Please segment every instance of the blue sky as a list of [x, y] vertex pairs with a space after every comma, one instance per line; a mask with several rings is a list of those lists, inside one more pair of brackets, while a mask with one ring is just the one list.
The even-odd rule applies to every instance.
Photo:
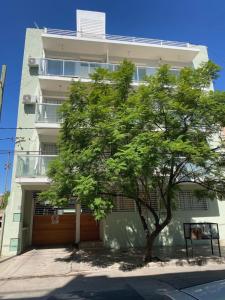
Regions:
[[[0, 33], [0, 65], [7, 64], [8, 68], [3, 107], [2, 116], [0, 123], [0, 127], [16, 127], [17, 112], [19, 96], [19, 90], [25, 32], [26, 27], [34, 27], [34, 22], [36, 22], [40, 28], [44, 27], [75, 30], [75, 13], [76, 9], [83, 9], [101, 11], [106, 12], [107, 24], [107, 33], [112, 34], [127, 35], [190, 42], [190, 43], [207, 45], [210, 59], [217, 63], [224, 68], [225, 64], [225, 0], [138, 0], [40, 0], [36, 1], [26, 0], [1, 0]], [[14, 142], [1, 139], [14, 137], [16, 130], [6, 130], [0, 129], [0, 194], [4, 189], [4, 181], [5, 173], [4, 166], [7, 161], [7, 155], [1, 155], [3, 149], [9, 150], [14, 148]], [[214, 86], [218, 89], [225, 89], [225, 71], [222, 69], [220, 78]]]

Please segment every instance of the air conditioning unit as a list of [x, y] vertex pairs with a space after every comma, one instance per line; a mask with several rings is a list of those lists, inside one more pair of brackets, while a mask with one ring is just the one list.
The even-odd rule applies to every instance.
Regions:
[[27, 95], [23, 95], [23, 104], [35, 104], [37, 101], [37, 96], [32, 96], [34, 95], [25, 94]]
[[39, 65], [40, 59], [31, 57], [29, 57], [28, 60], [28, 65], [31, 67], [38, 67]]

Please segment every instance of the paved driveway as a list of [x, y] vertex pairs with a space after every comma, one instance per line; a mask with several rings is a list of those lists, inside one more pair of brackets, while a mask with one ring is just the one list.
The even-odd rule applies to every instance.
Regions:
[[225, 267], [224, 260], [197, 260], [197, 264], [189, 265], [182, 261], [174, 260], [164, 264], [153, 263], [143, 267], [140, 263], [140, 253], [124, 253], [89, 251], [73, 251], [73, 249], [59, 248], [54, 249], [34, 249], [16, 257], [0, 262], [0, 299], [29, 299], [56, 300], [60, 299], [69, 300], [69, 299], [84, 300], [88, 299], [95, 300], [146, 299], [168, 299], [165, 295], [168, 291], [172, 291], [216, 280], [225, 279]]

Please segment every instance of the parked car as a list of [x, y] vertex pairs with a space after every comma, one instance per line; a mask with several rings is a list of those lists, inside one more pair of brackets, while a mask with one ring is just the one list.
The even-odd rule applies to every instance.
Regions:
[[221, 281], [216, 281], [195, 286], [187, 288], [180, 290], [170, 291], [166, 293], [165, 298], [168, 297], [168, 300], [170, 299], [177, 300], [191, 300], [195, 299], [200, 300], [225, 300], [225, 280], [219, 280]]

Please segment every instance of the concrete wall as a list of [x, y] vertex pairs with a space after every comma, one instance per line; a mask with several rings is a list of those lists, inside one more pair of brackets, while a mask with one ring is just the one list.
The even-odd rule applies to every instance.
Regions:
[[[184, 246], [183, 227], [183, 223], [188, 222], [214, 222], [219, 224], [221, 243], [225, 245], [225, 203], [217, 200], [213, 201], [209, 200], [209, 209], [206, 211], [173, 211], [173, 219], [169, 226], [163, 230], [156, 243], [157, 245], [166, 246]], [[141, 247], [145, 246], [145, 238], [143, 228], [139, 217], [138, 212], [114, 212], [108, 215], [104, 223], [105, 224], [104, 229], [103, 238], [104, 246], [112, 248], [124, 248]], [[148, 217], [149, 225], [153, 224], [153, 220], [149, 213]]]
[[[42, 57], [42, 47], [41, 34], [42, 30], [32, 29], [27, 29], [26, 34], [24, 54], [23, 60], [22, 75], [18, 111], [17, 127], [34, 127], [35, 117], [35, 105], [25, 105], [21, 102], [24, 94], [38, 95], [39, 89], [39, 82], [37, 74], [37, 68], [29, 68], [28, 61], [29, 56], [34, 57]], [[23, 214], [22, 215], [24, 197], [25, 193], [22, 189], [20, 185], [15, 182], [15, 176], [17, 160], [17, 154], [15, 154], [14, 159], [12, 178], [11, 192], [8, 205], [6, 211], [5, 227], [2, 250], [2, 255], [5, 256], [14, 255], [20, 252], [22, 248]], [[23, 150], [32, 151], [38, 151], [39, 145], [39, 139], [36, 130], [19, 130], [18, 128], [16, 136], [22, 136], [26, 139], [22, 144]], [[21, 147], [17, 144], [14, 150], [20, 151]]]

